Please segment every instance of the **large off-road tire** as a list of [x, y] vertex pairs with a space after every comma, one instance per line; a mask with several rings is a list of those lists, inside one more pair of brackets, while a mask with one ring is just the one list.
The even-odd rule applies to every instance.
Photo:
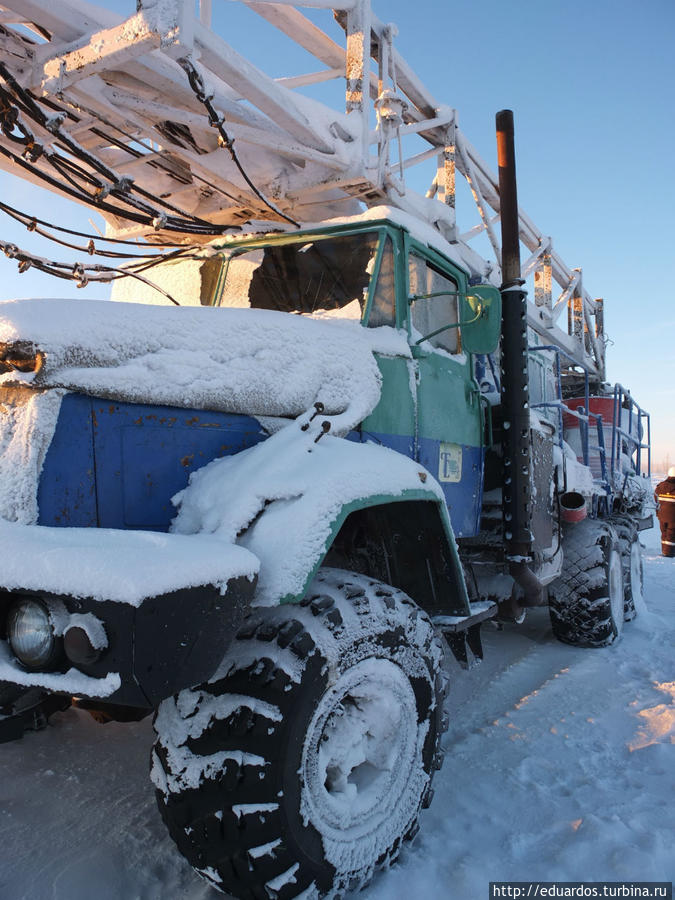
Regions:
[[588, 518], [580, 523], [565, 527], [563, 534], [563, 566], [561, 575], [549, 588], [549, 610], [553, 632], [558, 639], [566, 643], [595, 647], [608, 646], [620, 637], [624, 620], [623, 571], [619, 543], [615, 530], [606, 522]]
[[617, 534], [619, 548], [621, 553], [624, 579], [624, 621], [632, 621], [643, 607], [644, 566], [637, 524], [629, 516], [613, 516], [610, 521]]
[[420, 808], [430, 802], [432, 772], [440, 766], [445, 678], [441, 671], [442, 647], [427, 616], [404, 593], [366, 577], [327, 568], [317, 576], [301, 605], [255, 611], [244, 624], [214, 680], [164, 701], [156, 714], [152, 774], [161, 814], [176, 845], [198, 872], [217, 888], [241, 898], [319, 897], [361, 886], [397, 856], [402, 841], [415, 835]]

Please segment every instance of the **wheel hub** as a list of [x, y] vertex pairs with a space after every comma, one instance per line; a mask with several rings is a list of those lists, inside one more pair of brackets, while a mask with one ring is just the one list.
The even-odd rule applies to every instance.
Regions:
[[630, 578], [631, 596], [635, 606], [639, 606], [643, 597], [642, 568], [642, 559], [639, 541], [635, 540], [631, 546], [630, 559]]
[[610, 604], [612, 615], [617, 636], [622, 632], [624, 620], [623, 572], [621, 557], [617, 550], [612, 550], [610, 554], [608, 570], [608, 585]]
[[346, 671], [323, 696], [313, 717], [303, 753], [304, 792], [311, 821], [323, 835], [328, 832], [352, 839], [371, 832], [390, 816], [402, 802], [406, 803], [407, 789], [416, 760], [418, 736], [416, 701], [410, 682], [400, 668], [389, 660], [368, 658]]

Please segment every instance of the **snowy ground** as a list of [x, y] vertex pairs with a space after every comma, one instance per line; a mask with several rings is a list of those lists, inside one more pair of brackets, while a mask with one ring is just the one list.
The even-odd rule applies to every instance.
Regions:
[[[445, 741], [446, 761], [435, 782], [436, 795], [416, 841], [392, 870], [380, 876], [364, 895], [371, 900], [426, 897], [485, 900], [490, 880], [674, 880], [675, 780], [675, 561], [661, 558], [656, 529], [645, 533], [647, 612], [626, 627], [620, 645], [599, 651], [565, 647], [553, 640], [545, 613], [537, 611], [522, 627], [497, 633], [486, 628], [486, 661], [477, 671], [457, 674], [450, 703], [451, 727]], [[147, 771], [152, 736], [150, 723], [99, 726], [85, 713], [72, 710], [55, 717], [51, 728], [0, 748], [0, 897], [9, 900], [214, 900], [220, 896], [197, 877], [174, 850], [157, 814]]]

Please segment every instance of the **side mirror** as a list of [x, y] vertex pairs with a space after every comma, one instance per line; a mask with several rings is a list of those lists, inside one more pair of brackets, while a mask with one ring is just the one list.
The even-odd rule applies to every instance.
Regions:
[[501, 295], [498, 289], [489, 285], [480, 285], [469, 288], [469, 294], [460, 296], [460, 319], [462, 331], [462, 349], [467, 352], [481, 354], [488, 354], [494, 352], [498, 345], [501, 326]]

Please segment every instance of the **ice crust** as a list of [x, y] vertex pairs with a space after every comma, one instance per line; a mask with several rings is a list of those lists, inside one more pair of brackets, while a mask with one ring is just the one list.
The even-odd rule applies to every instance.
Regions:
[[[440, 662], [440, 643], [432, 641], [432, 623], [410, 605], [390, 600], [393, 593], [379, 593], [380, 585], [365, 576], [324, 568], [309, 590], [333, 598], [341, 618], [339, 627], [331, 630], [309, 607], [293, 607], [292, 616], [311, 636], [327, 677], [326, 691], [311, 714], [302, 751], [300, 817], [320, 834], [326, 858], [346, 882], [354, 872], [363, 877], [370, 863], [410, 826], [430, 777], [423, 764], [423, 749], [428, 735], [429, 719], [419, 720], [414, 685], [436, 672]], [[168, 764], [165, 770], [156, 758], [153, 762], [152, 779], [163, 795], [198, 786], [203, 779], [217, 779], [230, 760], [241, 768], [252, 767], [249, 778], [276, 764], [273, 741], [266, 759], [231, 750], [198, 758], [191, 750], [194, 741], [209, 732], [212, 722], [232, 715], [238, 709], [250, 710], [273, 723], [281, 721], [279, 714], [288, 715], [289, 704], [264, 704], [257, 698], [225, 693], [222, 684], [219, 689], [199, 688], [185, 691], [161, 703], [155, 724]], [[241, 640], [229, 649], [220, 676], [241, 672], [248, 664], [237, 651], [237, 644], [253, 644], [262, 671], [272, 665], [286, 670], [288, 650], [271, 641]], [[259, 801], [230, 807], [238, 817], [277, 811], [279, 794], [270, 793]], [[407, 635], [388, 649], [388, 658], [380, 658], [383, 649], [377, 634]], [[257, 857], [274, 853], [277, 835], [270, 831], [269, 842], [255, 847]], [[268, 623], [289, 621], [284, 608], [269, 611]], [[367, 604], [346, 600], [345, 583], [349, 592], [368, 594]], [[294, 656], [302, 674], [306, 661]]]
[[[0, 483], [0, 516], [24, 528], [1, 533], [14, 549], [2, 577], [5, 585], [138, 604], [147, 596], [204, 583], [223, 585], [234, 575], [261, 576], [257, 601], [268, 605], [301, 592], [324, 553], [330, 531], [343, 506], [375, 493], [399, 498], [405, 490], [423, 488], [442, 501], [441, 490], [421, 466], [385, 448], [340, 440], [372, 411], [380, 397], [381, 376], [374, 353], [411, 359], [407, 338], [392, 328], [364, 329], [359, 323], [338, 319], [322, 321], [266, 310], [203, 308], [163, 308], [133, 304], [29, 299], [0, 303], [0, 343], [29, 342], [45, 356], [35, 372], [7, 372], [0, 379], [8, 393], [14, 384], [30, 400], [9, 407], [1, 439], [6, 444]], [[218, 461], [193, 474], [189, 487], [174, 499], [180, 508], [170, 536], [88, 529], [30, 529], [37, 520], [37, 489], [41, 464], [55, 426], [64, 389], [120, 400], [220, 410], [291, 422], [258, 447]], [[293, 419], [320, 401], [324, 408], [305, 433]], [[330, 435], [319, 438], [323, 421], [330, 422]], [[27, 573], [27, 559], [37, 560]]]
[[317, 226], [355, 224], [386, 219], [405, 228], [411, 235], [422, 244], [438, 250], [462, 268], [476, 274], [497, 285], [499, 279], [483, 258], [466, 244], [449, 242], [431, 222], [449, 223], [446, 217], [449, 209], [436, 201], [420, 197], [413, 197], [409, 194], [407, 199], [415, 203], [419, 212], [418, 216], [389, 205], [376, 206], [355, 215], [336, 217], [315, 225]]
[[103, 623], [95, 616], [91, 613], [74, 613], [69, 615], [66, 630], [71, 627], [83, 629], [93, 649], [102, 650], [108, 646], [108, 640]]
[[19, 403], [0, 403], [0, 519], [26, 525], [36, 522], [38, 516], [37, 487], [45, 456], [49, 447], [58, 418], [63, 391], [52, 390], [48, 391], [36, 391]]
[[[659, 527], [641, 533], [645, 551], [645, 593], [649, 608], [624, 629], [620, 645], [595, 652], [559, 644], [547, 632], [547, 610], [532, 610], [521, 629], [485, 630], [488, 644], [482, 667], [467, 673], [452, 665], [453, 688], [446, 708], [450, 718], [446, 764], [435, 777], [432, 807], [421, 814], [421, 833], [397, 862], [355, 899], [447, 898], [449, 884], [458, 898], [485, 897], [489, 871], [506, 880], [535, 879], [618, 881], [634, 878], [634, 872], [649, 872], [652, 879], [672, 882], [675, 872], [672, 845], [675, 817], [672, 799], [672, 760], [675, 736], [675, 688], [671, 653], [675, 638], [673, 560], [661, 557]], [[86, 900], [93, 896], [124, 900], [134, 897], [214, 899], [215, 895], [182, 862], [159, 820], [147, 781], [147, 750], [153, 739], [151, 720], [101, 728], [81, 709], [58, 714], [48, 730], [2, 747], [0, 763], [4, 807], [11, 811], [0, 875], [7, 897], [54, 898], [54, 884], [61, 886], [60, 900]], [[254, 803], [234, 809], [247, 827], [246, 817], [274, 811], [277, 804]], [[40, 867], [28, 865], [26, 853], [40, 853]], [[64, 829], [64, 795], [72, 814]], [[298, 897], [317, 897], [315, 888]]]

